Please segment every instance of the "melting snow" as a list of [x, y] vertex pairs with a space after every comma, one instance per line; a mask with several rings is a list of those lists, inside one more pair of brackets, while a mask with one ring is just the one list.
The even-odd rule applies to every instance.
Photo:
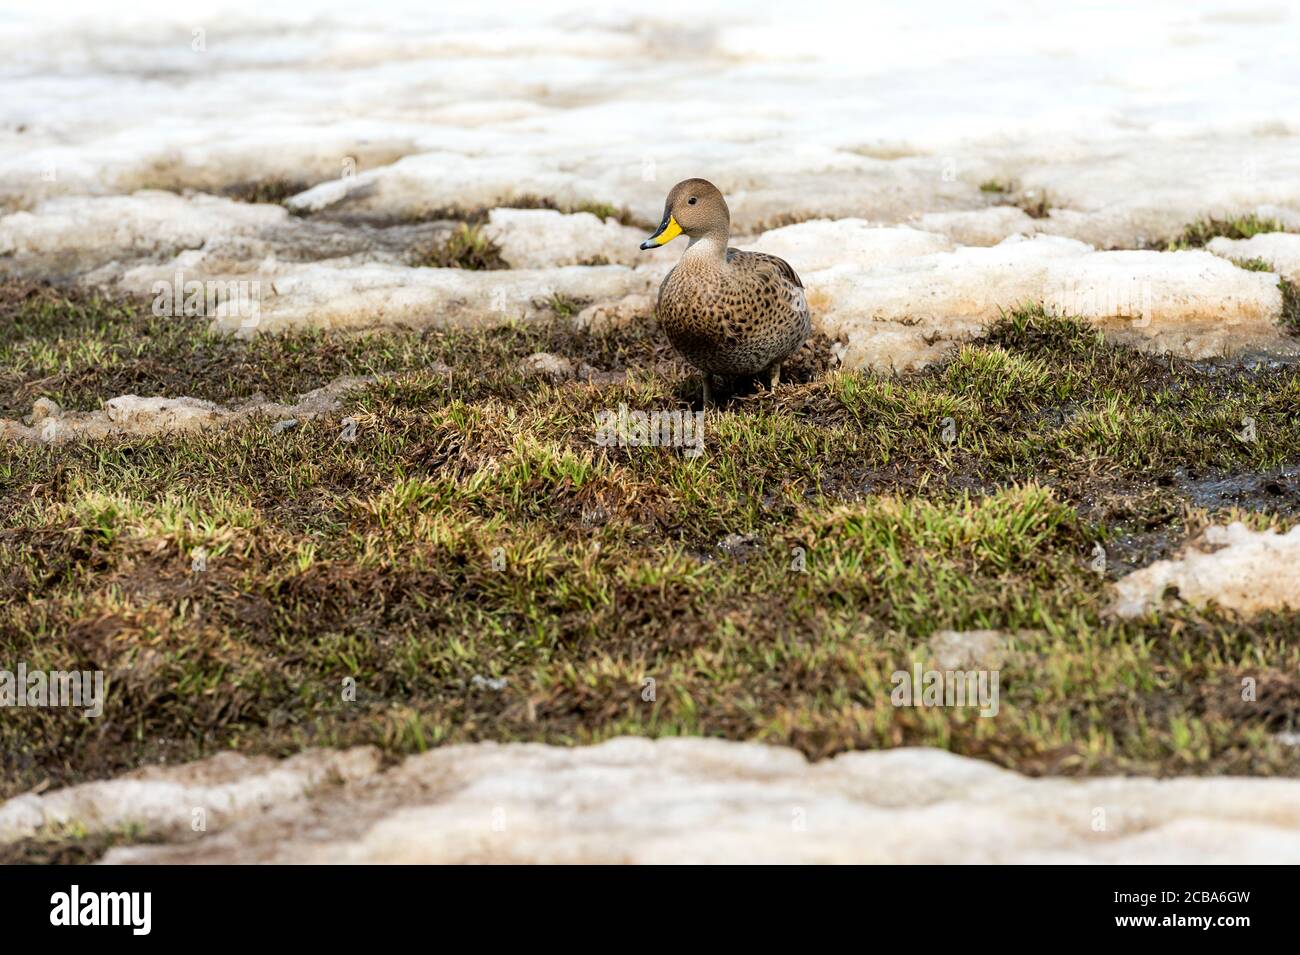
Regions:
[[[0, 51], [14, 67], [0, 118], [0, 252], [10, 270], [59, 274], [144, 294], [182, 269], [188, 279], [262, 281], [259, 329], [490, 321], [540, 314], [555, 294], [607, 310], [654, 290], [682, 244], [652, 255], [637, 251], [642, 231], [592, 217], [509, 205], [608, 203], [656, 223], [670, 184], [692, 174], [712, 178], [728, 195], [738, 242], [786, 255], [808, 284], [816, 318], [847, 343], [846, 364], [905, 370], [935, 359], [1006, 307], [1034, 300], [1084, 315], [1142, 346], [1201, 358], [1247, 347], [1287, 347], [1272, 330], [1281, 302], [1272, 276], [1242, 274], [1205, 253], [1108, 252], [1159, 243], [1199, 217], [1257, 213], [1300, 228], [1300, 62], [1288, 54], [1300, 14], [1283, 7], [1244, 13], [1226, 0], [1163, 0], [1085, 12], [1034, 0], [995, 22], [959, 2], [872, 10], [869, 30], [853, 29], [839, 4], [806, 3], [794, 24], [775, 0], [717, 14], [674, 0], [646, 11], [594, 11], [574, 1], [542, 8], [520, 2], [436, 14], [405, 0], [330, 5], [322, 16], [235, 0], [220, 21], [149, 0], [134, 14], [107, 21], [78, 0], [0, 22]], [[457, 213], [490, 214], [484, 226], [513, 270], [486, 274], [411, 268], [411, 251]], [[1211, 248], [1215, 254], [1264, 258], [1294, 277], [1297, 260], [1291, 236]], [[268, 181], [302, 189], [284, 205], [250, 205], [202, 194]], [[1046, 199], [1044, 217], [1032, 219], [1017, 205]], [[216, 314], [218, 328], [249, 331], [248, 324]]]
[[27, 423], [0, 418], [0, 438], [56, 443], [79, 439], [101, 439], [112, 436], [143, 435], [202, 429], [259, 415], [274, 419], [295, 420], [327, 414], [336, 409], [341, 395], [372, 380], [368, 378], [344, 377], [301, 396], [298, 402], [288, 405], [275, 402], [253, 401], [228, 409], [209, 401], [186, 397], [174, 398], [126, 395], [108, 399], [102, 409], [92, 412], [67, 412], [45, 398], [36, 400]]
[[1117, 581], [1112, 612], [1122, 617], [1133, 617], [1162, 607], [1166, 593], [1176, 591], [1176, 599], [1201, 607], [1212, 601], [1223, 608], [1245, 614], [1288, 608], [1300, 610], [1300, 525], [1285, 534], [1252, 531], [1239, 521], [1226, 526], [1211, 526], [1185, 548], [1179, 559], [1158, 561]]
[[[440, 747], [380, 772], [374, 750], [310, 751], [281, 764], [225, 754], [198, 764], [137, 772], [130, 777], [17, 798], [0, 807], [0, 841], [14, 840], [55, 823], [79, 823], [92, 833], [133, 824], [174, 843], [114, 848], [104, 860], [110, 863], [274, 862], [283, 863], [564, 863], [799, 862], [934, 863], [957, 859], [1025, 863], [1185, 863], [1300, 862], [1300, 781], [1229, 778], [1140, 779], [1034, 779], [940, 750], [911, 748], [849, 753], [815, 763], [784, 747], [706, 739], [619, 739], [590, 747], [484, 743]], [[189, 823], [195, 807], [208, 809], [208, 830], [196, 838]], [[342, 785], [319, 786], [329, 773], [341, 777]]]

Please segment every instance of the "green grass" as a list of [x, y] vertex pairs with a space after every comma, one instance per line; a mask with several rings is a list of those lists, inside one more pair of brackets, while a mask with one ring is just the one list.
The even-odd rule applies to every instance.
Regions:
[[1250, 238], [1256, 234], [1288, 231], [1279, 220], [1268, 218], [1262, 218], [1253, 213], [1224, 219], [1207, 217], [1188, 224], [1180, 235], [1168, 241], [1164, 247], [1169, 251], [1202, 248], [1214, 238], [1221, 237], [1237, 240]]
[[1235, 265], [1240, 268], [1247, 271], [1262, 272], [1273, 272], [1273, 266], [1268, 262], [1260, 258], [1253, 258], [1251, 259], [1236, 259], [1232, 260]]
[[475, 270], [504, 269], [508, 267], [502, 258], [500, 248], [483, 233], [480, 225], [461, 223], [446, 236], [435, 240], [422, 249], [416, 251], [412, 264], [420, 267], [443, 268], [457, 268]]
[[[131, 303], [10, 288], [0, 329], [0, 370], [11, 416], [42, 394], [79, 408], [127, 390], [235, 401], [258, 389], [281, 398], [349, 373], [381, 375], [334, 414], [277, 434], [259, 422], [207, 432], [55, 446], [9, 444], [0, 463], [0, 659], [39, 669], [104, 669], [109, 700], [99, 721], [52, 709], [11, 710], [0, 724], [1, 796], [228, 749], [287, 754], [307, 745], [377, 744], [394, 756], [456, 741], [492, 739], [577, 744], [621, 734], [718, 736], [794, 745], [815, 758], [851, 749], [932, 744], [1033, 773], [1299, 773], [1300, 755], [1271, 738], [1300, 724], [1300, 615], [1274, 612], [1250, 620], [1178, 606], [1128, 623], [1106, 617], [1108, 582], [1087, 565], [1096, 543], [1108, 550], [1108, 578], [1169, 553], [1211, 519], [1241, 518], [1258, 527], [1289, 527], [1297, 518], [1293, 496], [1213, 514], [1192, 500], [1195, 481], [1210, 474], [1261, 474], [1297, 463], [1300, 368], [1205, 367], [1111, 345], [1089, 326], [1022, 308], [942, 364], [906, 378], [840, 372], [768, 393], [743, 390], [706, 419], [706, 454], [694, 460], [671, 448], [598, 448], [593, 439], [600, 410], [691, 408], [700, 398], [696, 379], [658, 369], [671, 354], [655, 329], [581, 333], [563, 319], [477, 331], [216, 339], [192, 324], [153, 318]], [[892, 707], [890, 674], [925, 658], [936, 630], [998, 628], [1017, 633], [1001, 674], [1000, 714], [991, 720], [967, 710]], [[519, 360], [543, 350], [618, 376], [555, 385], [523, 374]], [[1241, 677], [1256, 677], [1268, 706], [1241, 703]], [[1235, 439], [1245, 416], [1256, 420], [1257, 442]], [[344, 415], [357, 420], [356, 441], [340, 440]], [[356, 702], [343, 701], [343, 679], [356, 680]], [[505, 677], [498, 692], [473, 677]]]
[[363, 375], [429, 364], [441, 349], [416, 335], [391, 337], [375, 334], [330, 337], [315, 332], [297, 336], [261, 336], [248, 343], [208, 331], [207, 320], [152, 316], [148, 303], [106, 300], [94, 293], [65, 294], [50, 288], [22, 289], [0, 284], [0, 416], [18, 417], [28, 413], [35, 398], [45, 396], [72, 410], [95, 410], [102, 400], [121, 394], [190, 396], [220, 401], [243, 401], [259, 394], [270, 400], [287, 400], [341, 375]]
[[624, 208], [617, 207], [610, 203], [596, 202], [588, 202], [576, 205], [571, 212], [587, 212], [596, 216], [602, 220], [612, 218], [625, 224], [631, 224], [631, 214]]

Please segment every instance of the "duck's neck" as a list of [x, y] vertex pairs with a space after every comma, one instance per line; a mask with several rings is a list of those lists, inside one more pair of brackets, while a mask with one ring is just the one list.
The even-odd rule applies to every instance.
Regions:
[[699, 236], [691, 238], [682, 261], [696, 267], [708, 267], [721, 268], [725, 263], [729, 234], [726, 228], [711, 230]]

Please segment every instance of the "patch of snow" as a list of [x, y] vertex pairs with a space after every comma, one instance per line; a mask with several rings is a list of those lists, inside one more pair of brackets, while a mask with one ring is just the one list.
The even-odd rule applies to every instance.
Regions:
[[[79, 0], [28, 11], [0, 22], [0, 53], [12, 68], [0, 112], [0, 208], [27, 208], [51, 196], [119, 193], [152, 186], [208, 191], [269, 178], [315, 185], [291, 201], [295, 210], [363, 213], [400, 219], [446, 209], [488, 209], [528, 195], [566, 206], [588, 201], [609, 202], [657, 222], [664, 194], [676, 179], [705, 174], [727, 192], [738, 231], [750, 234], [765, 222], [822, 216], [904, 224], [928, 213], [979, 212], [989, 202], [978, 186], [993, 177], [1048, 197], [1054, 211], [1036, 227], [1110, 249], [1166, 238], [1200, 215], [1236, 214], [1269, 206], [1300, 216], [1300, 106], [1293, 94], [1300, 71], [1288, 48], [1299, 14], [1282, 4], [1245, 17], [1227, 0], [1162, 0], [1081, 11], [1046, 0], [1027, 0], [998, 18], [953, 0], [918, 6], [852, 9], [816, 1], [802, 5], [795, 23], [775, 0], [753, 2], [743, 12], [664, 0], [649, 20], [641, 10], [593, 10], [573, 0], [533, 6], [519, 0], [429, 15], [408, 0], [328, 5], [328, 14], [229, 0], [217, 31], [191, 9], [148, 2], [141, 11], [108, 18]], [[964, 244], [984, 244], [1025, 230], [1019, 219], [987, 220], [938, 229]]]
[[321, 779], [333, 759], [355, 761], [337, 769], [344, 784], [314, 789], [298, 770], [278, 788], [267, 785], [270, 771], [194, 791], [191, 766], [154, 770], [146, 781], [113, 781], [9, 801], [0, 810], [9, 839], [20, 837], [51, 817], [89, 823], [92, 830], [135, 823], [146, 833], [171, 837], [196, 806], [241, 806], [199, 837], [187, 831], [172, 844], [117, 847], [107, 854], [107, 863], [674, 863], [739, 862], [947, 863], [957, 860], [1003, 863], [1233, 863], [1300, 862], [1300, 780], [1234, 778], [1032, 778], [941, 750], [913, 748], [848, 753], [814, 763], [787, 747], [699, 738], [623, 738], [592, 746], [481, 743], [440, 747], [377, 773], [372, 753], [304, 754]]
[[563, 214], [553, 210], [509, 209], [493, 209], [482, 232], [500, 247], [502, 258], [513, 268], [536, 268], [588, 264], [606, 264], [637, 265], [645, 261], [638, 247], [647, 234], [644, 230], [623, 226], [613, 219], [601, 219], [590, 213]]
[[193, 831], [196, 810], [202, 812], [204, 824], [215, 829], [272, 807], [289, 805], [323, 786], [361, 779], [378, 771], [381, 761], [379, 752], [370, 746], [343, 751], [309, 750], [283, 760], [226, 752], [198, 762], [172, 767], [145, 767], [114, 779], [87, 783], [41, 794], [23, 794], [0, 805], [0, 845], [66, 826], [78, 826], [90, 835], [136, 825], [146, 832], [176, 836]]
[[1277, 325], [1283, 303], [1275, 275], [1247, 272], [1207, 252], [1096, 251], [1084, 243], [1058, 237], [1038, 236], [1032, 239], [1009, 239], [991, 248], [963, 247], [877, 267], [842, 265], [802, 275], [812, 313], [829, 336], [846, 340], [844, 366], [903, 371], [916, 369], [945, 355], [954, 342], [972, 336], [1006, 310], [1040, 301], [1053, 311], [1092, 320], [1113, 337], [1149, 350], [1200, 358], [1229, 354], [1250, 347], [1291, 349]]
[[955, 243], [972, 246], [992, 246], [1011, 236], [1032, 236], [1038, 231], [1037, 221], [1029, 216], [1020, 208], [1008, 206], [995, 206], [985, 209], [945, 212], [927, 213], [918, 217], [917, 225], [920, 229], [947, 236]]
[[1269, 264], [1274, 271], [1295, 283], [1300, 283], [1300, 233], [1262, 233], [1243, 240], [1236, 240], [1220, 237], [1211, 240], [1207, 245], [1208, 250], [1227, 259], [1237, 261], [1259, 259]]
[[[869, 49], [839, 5], [810, 3], [794, 25], [766, 0], [739, 18], [667, 0], [651, 23], [638, 13], [515, 4], [430, 18], [400, 0], [334, 10], [323, 20], [234, 0], [240, 29], [195, 42], [192, 20], [162, 6], [151, 16], [108, 23], [74, 4], [0, 22], [0, 51], [17, 69], [0, 110], [0, 207], [21, 210], [0, 220], [0, 252], [21, 269], [34, 256], [61, 272], [145, 295], [183, 269], [187, 280], [261, 279], [261, 314], [255, 327], [234, 315], [209, 316], [228, 332], [343, 326], [475, 324], [542, 315], [555, 295], [590, 303], [578, 322], [607, 327], [638, 319], [676, 255], [639, 253], [640, 231], [582, 214], [500, 208], [518, 200], [612, 204], [657, 223], [666, 191], [677, 179], [705, 174], [726, 193], [739, 245], [769, 222], [812, 219], [759, 234], [751, 246], [786, 257], [806, 282], [815, 322], [845, 344], [845, 367], [906, 370], [934, 361], [1007, 308], [1033, 301], [1092, 319], [1120, 340], [1199, 359], [1251, 348], [1294, 349], [1274, 328], [1281, 300], [1272, 276], [1242, 273], [1207, 253], [1108, 252], [1166, 240], [1196, 218], [1253, 213], [1300, 225], [1300, 64], [1278, 46], [1300, 14], [1283, 8], [1241, 19], [1225, 0], [1156, 0], [1142, 10], [1076, 12], [1039, 0], [992, 24], [959, 3], [872, 12]], [[487, 229], [515, 269], [487, 272], [409, 268], [410, 254], [448, 212], [490, 210]], [[312, 184], [281, 208], [146, 190], [147, 185], [210, 190], [271, 179]], [[1295, 276], [1294, 239], [1258, 236], [1245, 246], [1210, 245], [1213, 253], [1269, 253], [1282, 274]], [[1046, 196], [1049, 215], [1037, 220], [979, 190], [991, 178], [1008, 184], [1009, 196]], [[1096, 38], [1060, 57], [1059, 37]], [[924, 76], [905, 68], [924, 55]]]
[[800, 274], [831, 268], [838, 265], [852, 265], [867, 268], [901, 263], [920, 256], [953, 250], [953, 243], [942, 236], [908, 227], [874, 227], [865, 220], [850, 218], [837, 220], [815, 220], [767, 231], [751, 243], [739, 243], [743, 248], [779, 256], [790, 262]]
[[1212, 601], [1223, 608], [1247, 615], [1266, 610], [1300, 609], [1300, 525], [1284, 535], [1273, 531], [1253, 531], [1238, 521], [1226, 526], [1213, 525], [1188, 544], [1177, 559], [1160, 561], [1117, 580], [1111, 612], [1121, 617], [1135, 617], [1163, 607], [1165, 593], [1174, 587], [1179, 600], [1201, 608]]
[[23, 440], [52, 444], [81, 439], [97, 440], [111, 437], [192, 431], [260, 416], [294, 421], [330, 413], [336, 409], [343, 394], [374, 379], [358, 377], [344, 377], [305, 394], [294, 404], [288, 405], [276, 402], [252, 401], [229, 409], [211, 402], [189, 397], [172, 398], [126, 395], [108, 399], [101, 410], [90, 412], [67, 412], [48, 399], [37, 399], [28, 423], [0, 418], [0, 439]]
[[89, 260], [177, 254], [180, 250], [199, 248], [213, 236], [252, 235], [288, 220], [288, 211], [279, 206], [250, 204], [204, 195], [182, 197], [169, 192], [143, 191], [130, 196], [84, 197], [58, 197], [40, 203], [32, 212], [19, 212], [0, 218], [0, 254], [27, 255], [73, 254], [79, 256], [83, 268]]

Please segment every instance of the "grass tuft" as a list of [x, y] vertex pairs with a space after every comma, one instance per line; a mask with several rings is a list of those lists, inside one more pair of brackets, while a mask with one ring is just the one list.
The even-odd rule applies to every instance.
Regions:
[[1256, 234], [1288, 231], [1278, 219], [1260, 217], [1251, 212], [1250, 214], [1222, 219], [1211, 217], [1200, 219], [1186, 226], [1181, 234], [1166, 243], [1166, 251], [1172, 251], [1201, 248], [1215, 238], [1222, 237], [1237, 240], [1250, 238]]
[[446, 236], [433, 241], [415, 253], [412, 264], [418, 267], [482, 270], [505, 269], [510, 266], [502, 259], [500, 248], [482, 232], [481, 226], [461, 223]]
[[291, 180], [280, 177], [271, 177], [233, 184], [222, 189], [220, 195], [240, 202], [266, 204], [283, 204], [287, 199], [308, 189], [311, 184], [303, 180]]

